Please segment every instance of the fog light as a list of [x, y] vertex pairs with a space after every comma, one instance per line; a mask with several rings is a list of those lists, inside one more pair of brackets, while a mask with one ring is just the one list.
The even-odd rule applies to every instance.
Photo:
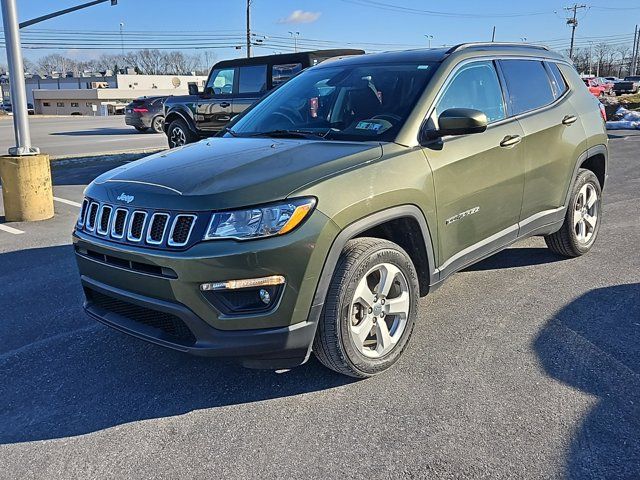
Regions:
[[233, 290], [238, 289], [280, 285], [285, 283], [285, 278], [280, 275], [274, 275], [272, 276], [259, 278], [239, 280], [233, 280], [217, 282], [205, 283], [200, 285], [200, 289], [203, 291], [226, 290]]
[[268, 305], [271, 301], [271, 297], [268, 291], [264, 289], [260, 289], [259, 296], [260, 294], [260, 299], [261, 299], [263, 303]]

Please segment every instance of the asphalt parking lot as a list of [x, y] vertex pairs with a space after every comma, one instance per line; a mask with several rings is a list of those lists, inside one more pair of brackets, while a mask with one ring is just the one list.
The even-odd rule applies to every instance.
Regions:
[[[124, 115], [105, 117], [87, 117], [83, 116], [67, 117], [29, 117], [32, 144], [53, 157], [75, 156], [107, 153], [136, 150], [150, 150], [168, 148], [165, 134], [139, 133], [132, 127], [125, 125]], [[14, 146], [13, 125], [12, 117], [3, 115], [0, 119], [0, 152], [5, 153], [9, 147]]]
[[445, 286], [420, 301], [419, 321], [409, 351], [395, 368], [382, 376], [356, 382], [323, 369], [315, 360], [288, 372], [246, 370], [230, 362], [190, 357], [125, 336], [85, 317], [80, 308], [82, 296], [69, 239], [84, 185], [100, 172], [120, 162], [61, 164], [54, 168], [56, 218], [33, 224], [4, 224], [23, 233], [0, 232], [0, 478], [171, 478], [182, 477], [249, 478], [640, 478], [640, 235], [637, 207], [640, 197], [640, 135], [619, 131], [612, 135], [609, 184], [605, 188], [604, 220], [596, 246], [587, 256], [566, 261], [548, 252], [541, 238], [527, 240], [454, 276]]

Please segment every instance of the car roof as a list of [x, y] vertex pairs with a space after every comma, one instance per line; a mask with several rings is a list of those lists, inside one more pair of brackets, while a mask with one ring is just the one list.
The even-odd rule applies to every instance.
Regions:
[[313, 59], [322, 60], [334, 57], [357, 55], [363, 55], [365, 50], [351, 49], [330, 49], [328, 50], [318, 50], [284, 54], [251, 57], [249, 58], [239, 58], [221, 61], [216, 63], [213, 67], [215, 69], [225, 67], [235, 67], [270, 64], [283, 64], [294, 63], [313, 64]]
[[[489, 43], [468, 43], [460, 44], [450, 47], [416, 49], [400, 51], [393, 51], [350, 57], [332, 62], [328, 64], [332, 66], [338, 63], [345, 65], [351, 64], [355, 65], [375, 63], [407, 63], [430, 62], [440, 62], [452, 56], [467, 57], [490, 54], [497, 55], [510, 55], [540, 57], [556, 60], [567, 60], [564, 56], [550, 50], [546, 46], [518, 43], [504, 43], [493, 42]], [[321, 65], [315, 68], [322, 68], [328, 65]]]

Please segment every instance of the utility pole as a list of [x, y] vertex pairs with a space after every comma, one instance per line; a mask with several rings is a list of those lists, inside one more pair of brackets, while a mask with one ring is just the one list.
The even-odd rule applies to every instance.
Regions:
[[571, 18], [568, 18], [566, 23], [572, 27], [572, 31], [570, 49], [569, 56], [573, 61], [573, 56], [575, 35], [575, 31], [578, 25], [577, 14], [578, 10], [587, 8], [587, 5], [583, 4], [575, 4], [571, 7], [565, 7], [565, 10], [574, 12]]
[[251, 6], [252, 0], [247, 0], [246, 13], [246, 42], [247, 58], [251, 58], [251, 29], [250, 24]]
[[638, 25], [636, 25], [634, 33], [634, 40], [633, 44], [631, 62], [629, 70], [629, 75], [635, 75], [637, 69], [638, 59], [638, 51], [640, 44], [638, 38], [640, 38], [640, 30]]

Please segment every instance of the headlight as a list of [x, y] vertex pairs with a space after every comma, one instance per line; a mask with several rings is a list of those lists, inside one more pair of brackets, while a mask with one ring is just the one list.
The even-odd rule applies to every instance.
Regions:
[[266, 237], [285, 234], [300, 225], [310, 214], [316, 203], [315, 198], [302, 198], [249, 209], [213, 213], [210, 223], [204, 236], [204, 240], [219, 239], [249, 239]]

